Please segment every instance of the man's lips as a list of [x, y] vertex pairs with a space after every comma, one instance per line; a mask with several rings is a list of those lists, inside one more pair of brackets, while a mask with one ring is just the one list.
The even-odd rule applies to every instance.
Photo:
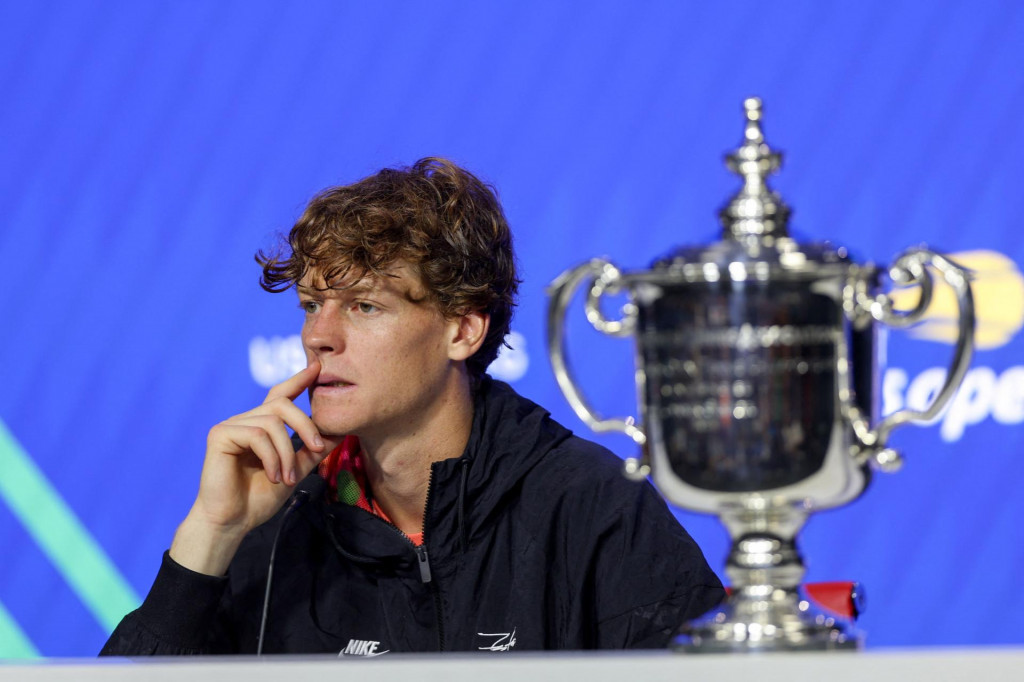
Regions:
[[333, 375], [321, 375], [313, 385], [314, 391], [318, 389], [338, 389], [350, 387], [355, 385], [354, 383], [346, 379]]

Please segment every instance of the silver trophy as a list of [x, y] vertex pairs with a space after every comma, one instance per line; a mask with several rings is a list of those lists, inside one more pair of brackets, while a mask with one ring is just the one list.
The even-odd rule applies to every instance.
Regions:
[[[640, 447], [640, 457], [625, 460], [627, 475], [652, 478], [666, 499], [683, 508], [718, 515], [730, 533], [732, 544], [725, 569], [733, 593], [722, 607], [683, 627], [672, 646], [678, 650], [699, 652], [858, 649], [861, 637], [847, 622], [814, 609], [799, 587], [806, 568], [794, 540], [809, 513], [850, 503], [867, 488], [872, 468], [893, 472], [901, 465], [900, 455], [886, 444], [892, 429], [904, 423], [930, 421], [939, 415], [964, 378], [973, 350], [974, 310], [967, 272], [946, 258], [922, 247], [901, 254], [888, 271], [894, 285], [918, 287], [921, 296], [913, 310], [897, 311], [890, 296], [881, 291], [882, 272], [875, 265], [854, 263], [844, 248], [825, 243], [799, 244], [787, 235], [788, 208], [766, 182], [782, 160], [763, 140], [761, 102], [753, 97], [744, 102], [746, 118], [743, 144], [726, 158], [728, 167], [743, 178], [743, 187], [721, 211], [722, 240], [709, 245], [677, 249], [645, 271], [623, 272], [607, 260], [594, 259], [560, 275], [549, 287], [548, 350], [558, 384], [578, 416], [595, 432], [623, 432]], [[920, 319], [931, 301], [935, 271], [955, 290], [959, 307], [959, 335], [945, 382], [929, 407], [922, 411], [905, 409], [878, 420], [877, 326], [906, 327]], [[601, 417], [589, 406], [573, 378], [565, 351], [564, 315], [573, 294], [585, 281], [589, 290], [584, 301], [587, 318], [596, 329], [611, 336], [636, 336], [636, 385], [642, 420]], [[627, 294], [620, 319], [609, 319], [601, 309], [603, 294]]]

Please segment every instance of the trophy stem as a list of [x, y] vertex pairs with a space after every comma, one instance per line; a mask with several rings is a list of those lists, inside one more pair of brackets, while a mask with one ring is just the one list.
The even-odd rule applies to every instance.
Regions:
[[728, 510], [720, 514], [734, 541], [727, 562], [726, 573], [732, 585], [731, 593], [725, 603], [697, 620], [684, 625], [672, 645], [673, 650], [690, 653], [720, 653], [724, 652], [854, 650], [860, 648], [861, 640], [848, 621], [818, 609], [803, 595], [800, 583], [805, 573], [805, 565], [794, 541], [806, 518], [806, 512], [794, 507], [783, 508]]

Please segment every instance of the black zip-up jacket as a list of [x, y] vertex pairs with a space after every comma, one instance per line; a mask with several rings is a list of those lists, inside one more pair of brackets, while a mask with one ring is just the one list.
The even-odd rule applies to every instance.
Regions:
[[[417, 549], [396, 527], [360, 508], [327, 500], [324, 482], [315, 473], [299, 484], [313, 499], [289, 517], [278, 547], [264, 652], [374, 655], [390, 651], [570, 649], [664, 647], [682, 622], [700, 615], [720, 602], [725, 592], [700, 550], [649, 483], [624, 479], [621, 460], [600, 446], [577, 437], [506, 385], [485, 377], [477, 392], [471, 437], [463, 457], [433, 463], [425, 516], [423, 546]], [[103, 655], [255, 653], [271, 546], [282, 513], [248, 535], [224, 578], [201, 575], [178, 565], [166, 555], [153, 587], [141, 607], [124, 618], [103, 649]]]

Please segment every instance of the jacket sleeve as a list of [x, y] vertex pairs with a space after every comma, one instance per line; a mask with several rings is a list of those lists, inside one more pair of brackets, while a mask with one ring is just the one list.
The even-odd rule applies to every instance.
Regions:
[[231, 653], [230, 642], [217, 625], [217, 612], [228, 582], [227, 577], [215, 577], [194, 572], [178, 564], [165, 551], [161, 567], [148, 594], [140, 607], [123, 618], [100, 652], [100, 656], [194, 655], [198, 654]]
[[725, 595], [721, 582], [709, 566], [700, 548], [674, 516], [651, 484], [646, 481], [640, 484], [625, 482], [620, 484], [632, 489], [631, 493], [620, 497], [622, 505], [612, 505], [600, 526], [594, 551], [595, 614], [597, 623], [596, 644], [598, 648], [665, 648], [683, 623], [698, 617], [720, 603]]

